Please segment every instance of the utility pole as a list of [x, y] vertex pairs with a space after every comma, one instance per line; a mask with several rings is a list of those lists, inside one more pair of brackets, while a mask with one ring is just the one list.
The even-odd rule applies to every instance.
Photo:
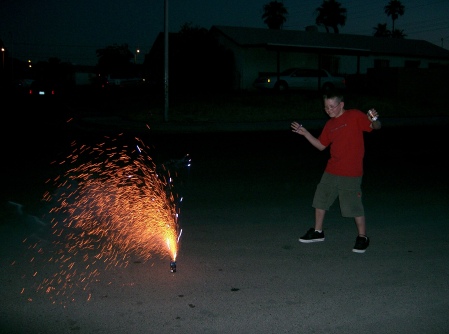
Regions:
[[164, 97], [165, 101], [164, 112], [164, 120], [167, 121], [169, 120], [168, 114], [169, 104], [168, 90], [169, 86], [168, 79], [169, 79], [168, 70], [168, 62], [169, 58], [168, 53], [169, 35], [168, 12], [168, 0], [164, 0]]
[[5, 64], [5, 50], [6, 52], [5, 48], [1, 47], [2, 59], [2, 70], [4, 70]]
[[134, 58], [134, 64], [137, 64], [137, 56], [140, 52], [140, 49], [136, 49], [136, 52]]

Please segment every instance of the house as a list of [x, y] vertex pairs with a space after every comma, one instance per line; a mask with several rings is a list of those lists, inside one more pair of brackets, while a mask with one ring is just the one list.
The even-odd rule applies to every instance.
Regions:
[[435, 75], [441, 75], [441, 69], [447, 72], [449, 68], [449, 51], [424, 40], [401, 39], [347, 34], [338, 34], [319, 32], [314, 29], [307, 29], [303, 31], [225, 26], [212, 26], [210, 31], [224, 46], [233, 51], [235, 59], [235, 89], [246, 90], [252, 89], [252, 83], [259, 73], [268, 72], [278, 72], [290, 67], [324, 68], [336, 74], [351, 76], [362, 77], [376, 70], [381, 70], [385, 76], [385, 69], [395, 69], [396, 82], [401, 80], [397, 78], [399, 69], [405, 69], [401, 73], [405, 71], [409, 77], [413, 77], [409, 72], [414, 71], [419, 73], [433, 71]]
[[74, 65], [73, 68], [73, 73], [75, 85], [80, 86], [89, 86], [93, 84], [95, 82], [96, 78], [96, 71], [94, 66], [82, 65]]

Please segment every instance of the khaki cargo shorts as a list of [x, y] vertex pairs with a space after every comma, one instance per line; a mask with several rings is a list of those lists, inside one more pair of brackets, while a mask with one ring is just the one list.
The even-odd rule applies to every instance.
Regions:
[[364, 209], [362, 201], [362, 196], [361, 185], [362, 177], [348, 177], [335, 175], [324, 172], [320, 181], [316, 189], [312, 205], [314, 208], [321, 209], [328, 211], [337, 198], [339, 198], [341, 213], [343, 217], [355, 217], [364, 216]]

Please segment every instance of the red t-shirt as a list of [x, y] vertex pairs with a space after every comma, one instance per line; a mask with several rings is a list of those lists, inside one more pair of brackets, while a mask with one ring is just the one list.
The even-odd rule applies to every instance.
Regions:
[[371, 132], [372, 128], [370, 126], [371, 122], [365, 114], [359, 110], [353, 109], [347, 110], [337, 118], [332, 118], [327, 121], [318, 139], [326, 147], [330, 145], [330, 156], [325, 171], [332, 174], [341, 176], [358, 177], [363, 175], [364, 140], [362, 132]]

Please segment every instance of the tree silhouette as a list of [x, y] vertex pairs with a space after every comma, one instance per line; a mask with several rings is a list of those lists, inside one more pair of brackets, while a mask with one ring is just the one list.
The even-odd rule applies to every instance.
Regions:
[[398, 29], [396, 29], [391, 32], [391, 37], [396, 38], [405, 38], [407, 35], [403, 32], [405, 31]]
[[335, 0], [324, 0], [321, 6], [316, 9], [316, 11], [318, 14], [316, 18], [316, 24], [320, 26], [324, 26], [327, 32], [329, 32], [329, 27], [333, 29], [334, 33], [338, 34], [339, 30], [338, 26], [344, 26], [346, 21], [346, 16], [347, 10], [341, 7], [341, 3], [340, 3]]
[[133, 53], [129, 49], [127, 44], [119, 45], [115, 44], [105, 48], [96, 50], [98, 61], [97, 67], [102, 74], [112, 74], [118, 76], [130, 76], [134, 65], [131, 61], [134, 57]]
[[374, 37], [391, 37], [391, 31], [387, 29], [387, 25], [386, 23], [384, 24], [379, 23], [376, 28], [375, 26], [373, 29], [375, 30]]
[[[169, 38], [169, 56], [170, 92], [171, 96], [187, 95], [191, 97], [206, 92], [222, 92], [231, 89], [235, 81], [235, 60], [234, 53], [223, 45], [219, 41], [212, 32], [205, 28], [187, 22], [181, 26], [180, 31], [176, 33], [170, 33]], [[145, 67], [146, 75], [155, 85], [156, 90], [162, 88], [164, 77], [164, 36], [160, 32], [153, 46], [145, 60], [146, 68]]]
[[263, 6], [263, 13], [262, 18], [264, 22], [268, 27], [269, 29], [280, 30], [283, 26], [286, 21], [286, 17], [289, 13], [282, 2], [275, 1], [271, 1], [271, 2]]
[[396, 31], [395, 30], [395, 22], [398, 18], [398, 17], [403, 15], [405, 11], [405, 8], [399, 0], [390, 0], [388, 4], [384, 8], [384, 10], [387, 15], [392, 17], [392, 32]]

